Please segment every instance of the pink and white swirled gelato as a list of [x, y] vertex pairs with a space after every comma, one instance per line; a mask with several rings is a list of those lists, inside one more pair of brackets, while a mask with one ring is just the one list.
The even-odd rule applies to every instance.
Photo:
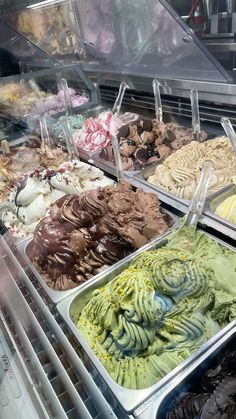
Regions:
[[104, 111], [95, 118], [89, 117], [91, 118], [86, 119], [81, 129], [74, 132], [73, 137], [75, 143], [77, 147], [86, 151], [97, 151], [111, 144], [112, 136], [117, 134], [120, 127], [124, 124], [124, 120], [133, 120], [137, 118], [136, 114], [131, 114], [127, 113], [121, 116], [114, 115], [109, 111]]

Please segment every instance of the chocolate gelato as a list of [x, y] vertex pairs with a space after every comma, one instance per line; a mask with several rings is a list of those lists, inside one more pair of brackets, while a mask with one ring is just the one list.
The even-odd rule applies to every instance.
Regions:
[[[123, 166], [125, 170], [137, 170], [142, 168], [143, 166], [164, 161], [168, 156], [183, 146], [189, 143], [194, 139], [192, 129], [179, 126], [174, 123], [160, 123], [155, 120], [139, 118], [139, 119], [127, 125], [122, 126], [119, 130], [118, 135]], [[114, 161], [112, 146], [110, 145], [101, 151], [100, 155], [104, 160]], [[200, 141], [204, 141], [207, 137], [206, 132], [201, 132]]]
[[223, 359], [221, 354], [212, 366], [212, 362], [208, 370], [194, 381], [191, 387], [191, 391], [183, 393], [174, 401], [170, 407], [170, 411], [165, 415], [165, 419], [219, 419], [231, 419], [236, 418], [236, 351], [234, 350], [230, 351], [226, 350]]
[[134, 193], [128, 183], [123, 182], [117, 187], [107, 187], [86, 191], [79, 196], [68, 194], [55, 202], [50, 208], [47, 215], [37, 226], [34, 235], [29, 256], [38, 270], [43, 276], [48, 286], [56, 290], [65, 290], [73, 288], [95, 275], [106, 267], [111, 265], [124, 257], [134, 250], [144, 245], [153, 238], [166, 232], [172, 223], [172, 219], [161, 211], [159, 202], [155, 194], [144, 192], [138, 188]]

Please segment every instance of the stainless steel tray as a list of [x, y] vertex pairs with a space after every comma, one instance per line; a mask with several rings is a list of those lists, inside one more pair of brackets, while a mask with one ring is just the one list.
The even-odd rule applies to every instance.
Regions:
[[[207, 350], [210, 345], [217, 341], [217, 337], [214, 337], [207, 343], [195, 352], [166, 376], [154, 385], [146, 389], [140, 390], [130, 390], [121, 386], [116, 383], [96, 356], [86, 341], [80, 333], [75, 324], [79, 314], [78, 310], [78, 306], [82, 309], [84, 305], [88, 302], [93, 291], [98, 288], [105, 285], [129, 266], [131, 261], [139, 254], [146, 250], [152, 250], [164, 246], [167, 242], [168, 233], [165, 237], [156, 240], [137, 251], [105, 272], [91, 282], [88, 282], [81, 287], [77, 292], [60, 302], [57, 306], [58, 310], [71, 329], [98, 371], [109, 386], [120, 403], [127, 412], [130, 412], [135, 409], [155, 393], [162, 391], [165, 386], [172, 380], [176, 380], [179, 374], [183, 372], [194, 361]], [[230, 246], [208, 234], [206, 234], [210, 237], [225, 246], [229, 248], [235, 252], [236, 250]]]
[[[89, 163], [93, 164], [100, 169], [109, 174], [115, 177], [117, 176], [116, 170], [116, 166], [109, 162], [99, 157], [99, 152], [89, 153], [81, 149], [78, 149], [79, 151], [80, 158], [84, 160]], [[124, 178], [129, 181], [133, 177], [133, 173], [131, 174], [126, 171], [124, 171]], [[136, 175], [139, 172], [135, 172]]]
[[218, 205], [220, 205], [224, 200], [233, 195], [236, 195], [236, 185], [231, 185], [226, 187], [220, 191], [211, 196], [207, 199], [204, 214], [211, 218], [213, 221], [216, 229], [236, 240], [236, 224], [234, 224], [220, 217], [215, 214], [215, 211]]
[[[119, 261], [110, 267], [107, 268], [102, 272], [96, 275], [90, 279], [85, 283], [80, 285], [72, 290], [63, 291], [59, 291], [51, 289], [45, 282], [42, 275], [36, 269], [30, 259], [28, 255], [29, 249], [32, 242], [32, 237], [31, 237], [17, 244], [16, 245], [21, 254], [29, 267], [36, 278], [40, 283], [47, 293], [52, 302], [57, 303], [61, 300], [70, 295], [75, 293], [79, 289], [92, 282], [96, 279], [104, 276], [104, 274], [119, 265], [121, 261]], [[168, 234], [169, 234], [170, 230], [177, 228], [180, 224], [180, 219], [169, 211], [165, 209], [165, 212], [173, 218], [173, 224], [164, 235], [159, 237], [163, 237]], [[141, 252], [145, 247], [151, 245], [149, 244], [144, 246], [137, 251]], [[123, 261], [129, 260], [130, 255], [123, 259]], [[150, 242], [151, 243], [157, 239], [155, 239]]]
[[192, 363], [183, 373], [178, 376], [178, 381], [174, 381], [167, 387], [164, 390], [161, 394], [155, 395], [144, 403], [140, 408], [135, 411], [135, 417], [142, 419], [163, 419], [163, 412], [167, 412], [172, 398], [177, 397], [180, 392], [181, 387], [186, 385], [185, 389], [195, 377], [195, 375], [201, 368], [203, 363], [213, 357], [219, 351], [228, 343], [234, 338], [236, 338], [236, 321], [234, 320], [217, 334], [217, 335], [206, 344], [207, 347], [205, 352]]

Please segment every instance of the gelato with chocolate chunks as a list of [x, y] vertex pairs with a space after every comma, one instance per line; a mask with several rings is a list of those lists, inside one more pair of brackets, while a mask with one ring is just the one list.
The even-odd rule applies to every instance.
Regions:
[[[162, 162], [169, 156], [177, 150], [194, 140], [193, 132], [191, 128], [186, 128], [173, 123], [159, 123], [156, 119], [140, 118], [139, 119], [121, 127], [118, 132], [118, 136], [120, 147], [120, 152], [123, 164], [124, 170], [136, 170], [140, 169], [146, 165]], [[100, 157], [106, 160], [114, 161], [112, 146], [110, 144], [100, 152]], [[200, 141], [206, 140], [207, 136], [206, 132], [201, 132], [200, 137]]]

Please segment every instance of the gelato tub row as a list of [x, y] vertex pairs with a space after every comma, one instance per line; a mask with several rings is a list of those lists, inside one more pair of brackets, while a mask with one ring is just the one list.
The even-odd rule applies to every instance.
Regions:
[[[20, 228], [19, 223], [31, 225], [35, 231], [27, 252], [36, 269], [49, 288], [59, 291], [70, 290], [82, 284], [86, 303], [78, 302], [78, 307], [73, 306], [74, 320], [79, 331], [114, 381], [124, 388], [139, 390], [153, 386], [234, 318], [236, 313], [236, 296], [234, 288], [236, 277], [236, 256], [234, 252], [226, 248], [204, 234], [185, 227], [169, 237], [167, 244], [141, 254], [109, 282], [103, 281], [102, 271], [155, 238], [167, 232], [173, 221], [161, 208], [156, 195], [138, 190], [134, 191], [125, 182], [117, 186], [98, 169], [78, 161], [62, 162], [55, 169], [41, 168], [22, 176], [16, 183], [5, 204], [3, 216], [6, 223], [13, 228]], [[227, 145], [228, 139], [214, 139], [219, 156], [222, 149], [226, 147], [226, 156], [230, 155]], [[94, 281], [86, 282], [98, 274], [99, 287], [95, 287]], [[207, 157], [202, 150], [201, 158], [197, 160], [199, 166]], [[203, 150], [210, 148], [210, 141], [198, 145], [204, 145]], [[9, 168], [14, 154], [9, 156]], [[90, 283], [93, 288], [93, 293], [89, 292]]]
[[[67, 117], [72, 129], [73, 139], [79, 150], [84, 150], [90, 154], [95, 152], [103, 162], [114, 163], [114, 157], [111, 143], [113, 135], [117, 135], [123, 167], [127, 171], [140, 170], [148, 165], [157, 164], [155, 173], [148, 178], [148, 183], [180, 199], [189, 200], [191, 199], [198, 180], [203, 162], [209, 158], [213, 161], [215, 168], [209, 187], [209, 196], [230, 184], [232, 176], [236, 176], [236, 163], [229, 140], [225, 137], [220, 137], [208, 141], [206, 132], [201, 132], [199, 142], [194, 141], [192, 129], [181, 127], [173, 123], [160, 123], [155, 119], [142, 118], [134, 114], [114, 115], [109, 111], [103, 111], [95, 117], [91, 117], [87, 114]], [[55, 141], [63, 145], [65, 141], [60, 119], [49, 131]], [[235, 211], [233, 197], [227, 203], [227, 213], [230, 205], [230, 214], [223, 218], [234, 220]], [[16, 87], [12, 84], [12, 93], [8, 92], [8, 100], [14, 100]], [[218, 215], [222, 214], [222, 208], [219, 213], [215, 212]], [[60, 97], [55, 101], [60, 103]]]
[[[81, 119], [81, 116], [71, 119], [74, 140], [79, 149], [83, 149], [89, 153], [97, 152], [95, 156], [98, 166], [100, 161], [104, 164], [114, 165], [113, 149], [111, 143], [112, 135], [117, 134], [123, 168], [126, 172], [139, 171], [148, 166], [156, 166], [154, 174], [148, 177], [147, 182], [181, 200], [191, 200], [199, 178], [202, 166], [204, 161], [210, 159], [214, 165], [214, 172], [209, 186], [208, 195], [212, 195], [231, 183], [232, 177], [236, 175], [236, 162], [230, 142], [226, 137], [218, 137], [208, 141], [206, 132], [201, 132], [199, 142], [194, 141], [192, 129], [181, 127], [173, 123], [164, 124], [147, 118], [141, 118], [131, 114], [126, 114], [121, 117], [116, 117], [108, 111], [104, 111], [95, 118]], [[231, 208], [230, 215], [226, 215], [231, 221], [235, 214], [233, 198], [227, 204]], [[124, 124], [125, 119], [130, 119], [129, 123]], [[61, 132], [57, 128], [54, 133]]]

